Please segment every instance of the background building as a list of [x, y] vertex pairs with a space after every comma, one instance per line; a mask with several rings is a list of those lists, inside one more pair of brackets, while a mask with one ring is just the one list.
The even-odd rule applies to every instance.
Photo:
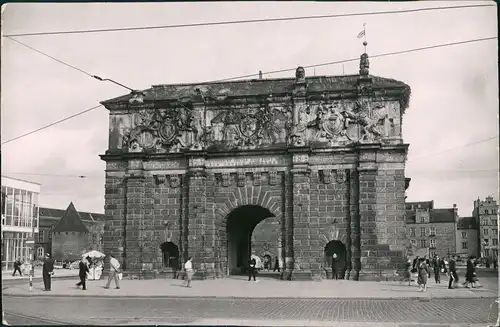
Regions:
[[432, 256], [436, 254], [442, 257], [445, 256], [447, 257], [455, 253], [456, 247], [456, 223], [458, 220], [458, 214], [456, 205], [453, 205], [453, 208], [439, 209], [434, 209], [434, 201], [426, 201], [422, 202], [406, 202], [407, 220], [406, 231], [412, 250], [415, 255], [428, 255]]
[[37, 258], [41, 259], [46, 252], [52, 253], [56, 260], [71, 260], [79, 258], [81, 254], [88, 250], [97, 250], [102, 252], [102, 245], [104, 230], [104, 215], [102, 214], [83, 212], [78, 212], [71, 202], [66, 210], [49, 208], [40, 208], [40, 230], [36, 238], [36, 252]]
[[493, 259], [493, 257], [498, 257], [498, 205], [492, 196], [488, 196], [484, 202], [478, 198], [474, 203], [473, 216], [479, 229], [478, 235], [479, 253], [481, 257]]
[[13, 269], [13, 264], [16, 259], [29, 260], [31, 251], [30, 244], [26, 242], [34, 237], [34, 233], [38, 233], [38, 208], [40, 189], [40, 184], [35, 183], [13, 178], [2, 176], [1, 178], [2, 206], [1, 226], [2, 228], [2, 246], [1, 250], [2, 270], [9, 270]]
[[456, 234], [456, 253], [459, 257], [464, 258], [471, 256], [479, 256], [478, 235], [478, 227], [474, 218], [472, 217], [463, 217], [458, 220]]

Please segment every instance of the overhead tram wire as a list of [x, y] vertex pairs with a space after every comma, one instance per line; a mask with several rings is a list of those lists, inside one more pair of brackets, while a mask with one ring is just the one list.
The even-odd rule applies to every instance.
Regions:
[[418, 12], [450, 10], [472, 8], [489, 7], [496, 6], [493, 4], [483, 4], [479, 5], [446, 6], [412, 9], [387, 11], [351, 13], [341, 14], [317, 15], [277, 18], [255, 19], [232, 21], [226, 21], [199, 23], [194, 23], [170, 25], [147, 26], [141, 27], [108, 28], [106, 29], [94, 29], [67, 31], [41, 32], [10, 34], [4, 35], [6, 37], [15, 37], [34, 36], [53, 35], [76, 34], [101, 33], [108, 32], [117, 32], [132, 31], [165, 29], [209, 26], [228, 25], [245, 24], [271, 22], [296, 21], [302, 20], [323, 19], [348, 17], [365, 16], [380, 15], [397, 14]]
[[[43, 176], [59, 177], [72, 178], [78, 178], [85, 179], [90, 178], [101, 179], [105, 177], [103, 176], [79, 175], [67, 175], [49, 174], [37, 173], [15, 172], [5, 173], [8, 175], [20, 175]], [[457, 147], [451, 148], [435, 153], [424, 156], [408, 161], [408, 163], [424, 158], [436, 156], [448, 152], [460, 149], [492, 140], [499, 137], [497, 134], [496, 136], [492, 136], [486, 139], [476, 141], [462, 145]], [[438, 172], [446, 171], [451, 172], [487, 172], [498, 171], [498, 169], [487, 169], [465, 170], [454, 170], [438, 170]]]
[[[368, 56], [370, 59], [388, 56], [398, 55], [408, 53], [427, 50], [446, 47], [479, 42], [491, 40], [498, 39], [498, 37], [488, 37], [484, 38], [474, 39], [470, 40], [453, 42], [435, 45], [416, 48], [405, 50], [391, 52], [373, 55]], [[329, 62], [318, 64], [303, 66], [303, 68], [313, 68], [332, 65], [350, 62], [359, 61], [359, 57], [349, 59]], [[241, 76], [211, 81], [204, 83], [213, 83], [236, 80], [246, 78], [259, 76], [260, 72], [255, 74], [241, 75]], [[262, 72], [262, 75], [269, 74], [273, 74], [294, 71], [296, 70], [296, 66], [295, 68], [290, 68], [271, 71], [266, 72]]]
[[46, 129], [55, 125], [71, 119], [75, 117], [79, 116], [96, 109], [102, 106], [102, 104], [93, 107], [77, 113], [49, 124], [26, 133], [13, 138], [1, 143], [3, 145], [11, 142], [24, 137], [31, 135], [40, 131]]
[[48, 54], [35, 48], [15, 39], [14, 38], [9, 36], [4, 36], [7, 38], [17, 43], [22, 46], [27, 48], [38, 53], [51, 59], [66, 66], [82, 73], [90, 77], [100, 81], [108, 81], [134, 92], [135, 90], [124, 85], [111, 79], [104, 79], [99, 76], [95, 75], [93, 75], [77, 67], [67, 63]]
[[[376, 58], [395, 55], [426, 50], [445, 47], [490, 40], [497, 39], [499, 37], [487, 37], [477, 39], [441, 44], [405, 50], [375, 55], [371, 56], [371, 58]], [[96, 106], [66, 118], [43, 127], [33, 131], [14, 138], [2, 143], [2, 145], [32, 134], [38, 131], [52, 126], [59, 123], [80, 115], [94, 109], [98, 108], [100, 106]], [[305, 68], [319, 67], [355, 61], [359, 60], [359, 58], [352, 58], [354, 59], [349, 59], [337, 61], [318, 64], [303, 66]], [[234, 80], [257, 76], [260, 74], [250, 74], [248, 75], [243, 75], [236, 77], [229, 78], [199, 83], [193, 83], [195, 84], [214, 83]], [[271, 74], [291, 71], [295, 71], [296, 67], [292, 68], [265, 72], [261, 74]], [[55, 58], [31, 47], [27, 46], [29, 48], [50, 58], [55, 59]], [[88, 73], [82, 70], [82, 72], [88, 75]], [[92, 77], [101, 80], [92, 75], [90, 75]], [[71, 67], [73, 66], [63, 63], [66, 65]], [[56, 59], [57, 62], [63, 62]], [[15, 41], [22, 44], [22, 43], [16, 40]], [[115, 83], [120, 85], [119, 83], [112, 81]]]

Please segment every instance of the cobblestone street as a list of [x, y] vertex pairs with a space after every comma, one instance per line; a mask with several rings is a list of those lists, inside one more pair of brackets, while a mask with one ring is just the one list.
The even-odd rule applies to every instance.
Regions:
[[99, 298], [93, 299], [62, 297], [51, 298], [47, 297], [4, 297], [3, 304], [7, 321], [11, 324], [53, 324], [57, 323], [107, 325], [116, 324], [153, 324], [199, 324], [206, 320], [213, 324], [239, 320], [259, 322], [272, 321], [315, 321], [319, 323], [344, 322], [372, 323], [475, 324], [487, 324], [496, 321], [498, 310], [493, 306], [494, 300], [490, 299], [407, 300], [382, 300], [316, 299], [233, 299], [222, 298], [212, 299], [203, 298], [179, 299], [115, 298], [111, 299]]

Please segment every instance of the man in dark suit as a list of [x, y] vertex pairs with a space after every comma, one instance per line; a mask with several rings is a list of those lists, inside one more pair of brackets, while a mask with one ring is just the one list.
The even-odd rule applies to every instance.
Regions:
[[256, 261], [254, 258], [250, 257], [249, 260], [249, 268], [248, 272], [249, 276], [248, 277], [248, 281], [250, 281], [252, 276], [255, 282], [256, 280]]
[[453, 255], [449, 261], [448, 265], [449, 267], [449, 280], [448, 289], [452, 289], [452, 283], [456, 285], [457, 285], [459, 280], [458, 275], [456, 269], [456, 255]]
[[87, 259], [83, 258], [82, 259], [79, 264], [79, 272], [80, 282], [76, 284], [77, 287], [82, 286], [82, 290], [86, 290], [86, 283], [87, 273], [89, 272], [89, 268], [87, 264]]
[[49, 253], [47, 253], [43, 264], [42, 273], [44, 284], [45, 291], [51, 291], [51, 276], [55, 273], [53, 272], [54, 268], [54, 260], [51, 258]]

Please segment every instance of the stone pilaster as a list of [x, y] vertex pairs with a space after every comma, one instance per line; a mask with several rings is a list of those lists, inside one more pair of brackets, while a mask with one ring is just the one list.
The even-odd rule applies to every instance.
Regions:
[[285, 193], [284, 210], [282, 220], [283, 226], [282, 231], [283, 235], [282, 240], [282, 251], [281, 256], [283, 259], [283, 270], [281, 276], [281, 280], [291, 280], [291, 276], [293, 269], [293, 176], [291, 172], [284, 172], [284, 189]]
[[129, 161], [126, 182], [126, 215], [125, 220], [126, 224], [125, 231], [125, 243], [126, 269], [129, 274], [141, 277], [141, 271], [144, 269], [143, 264], [143, 258], [144, 222], [145, 179], [142, 159], [133, 159]]
[[188, 256], [193, 257], [194, 268], [196, 272], [194, 278], [199, 279], [206, 279], [209, 272], [213, 273], [213, 269], [210, 269], [214, 261], [213, 248], [209, 246], [212, 237], [208, 231], [207, 224], [209, 223], [206, 218], [206, 189], [207, 175], [205, 169], [205, 161], [204, 156], [200, 154], [195, 156], [193, 155], [189, 158], [188, 177], [188, 220]]
[[376, 232], [376, 213], [375, 209], [376, 199], [376, 176], [377, 172], [376, 157], [376, 152], [379, 146], [375, 145], [359, 145], [359, 152], [358, 180], [359, 218], [360, 244], [360, 261], [361, 265], [359, 273], [359, 280], [371, 278], [377, 274], [377, 246], [378, 242]]
[[292, 276], [293, 280], [312, 280], [311, 265], [316, 262], [316, 258], [311, 256], [310, 231], [309, 224], [310, 226], [310, 175], [311, 173], [308, 162], [309, 158], [307, 153], [301, 151], [293, 154], [292, 178], [293, 186], [293, 258], [294, 265]]

